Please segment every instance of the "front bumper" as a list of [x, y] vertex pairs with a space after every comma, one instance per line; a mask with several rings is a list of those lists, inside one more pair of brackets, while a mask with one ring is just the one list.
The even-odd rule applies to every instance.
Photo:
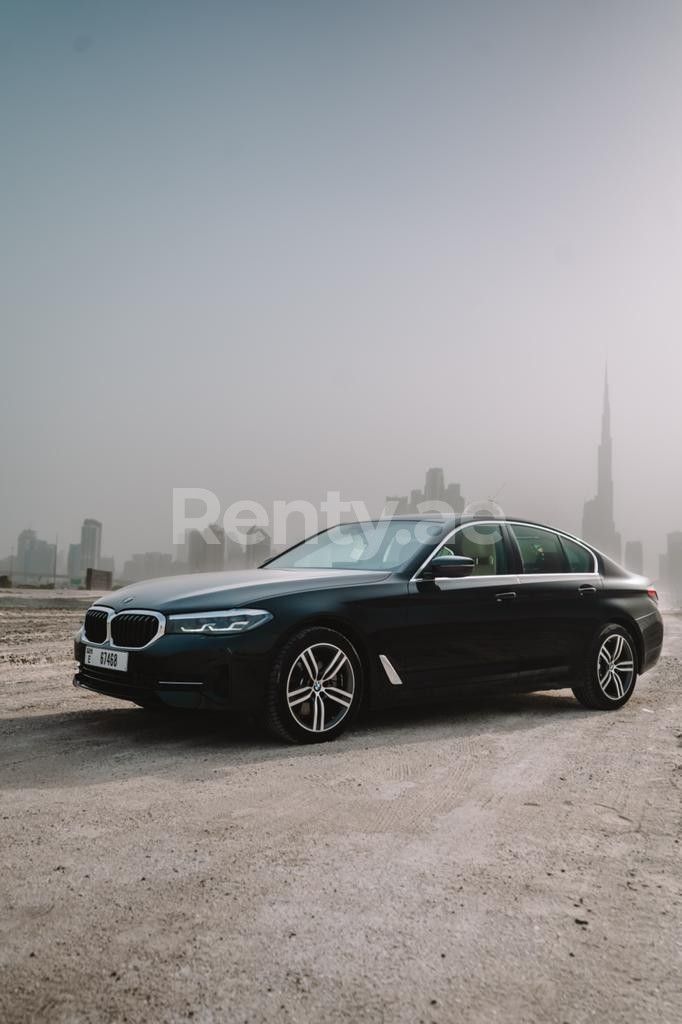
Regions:
[[[257, 642], [249, 641], [249, 633], [241, 637], [232, 638], [228, 646], [223, 638], [191, 637], [166, 635], [144, 650], [128, 650], [128, 670], [123, 672], [85, 665], [85, 642], [80, 637], [76, 638], [74, 653], [78, 668], [73, 679], [74, 685], [109, 696], [143, 704], [166, 704], [178, 707], [254, 711], [260, 710], [264, 703], [265, 688], [270, 660], [268, 652]], [[108, 644], [86, 644], [97, 649], [108, 649]]]

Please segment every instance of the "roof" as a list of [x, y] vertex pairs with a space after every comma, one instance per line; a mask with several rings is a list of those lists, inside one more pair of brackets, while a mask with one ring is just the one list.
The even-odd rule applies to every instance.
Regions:
[[579, 541], [582, 545], [595, 550], [591, 545], [576, 535], [562, 528], [539, 522], [523, 516], [483, 514], [468, 515], [461, 513], [447, 515], [443, 513], [416, 513], [379, 517], [362, 521], [355, 520], [341, 525], [351, 525], [355, 522], [384, 523], [393, 521], [412, 522], [431, 522], [441, 524], [449, 529], [453, 529], [458, 526], [470, 523], [496, 521], [523, 524], [548, 530]]
[[375, 523], [395, 521], [410, 522], [432, 522], [456, 525], [473, 522], [488, 522], [493, 521], [519, 523], [535, 526], [569, 535], [564, 529], [535, 521], [523, 516], [483, 514], [468, 515], [460, 513], [447, 515], [443, 513], [414, 513], [380, 517], [364, 520], [354, 520], [350, 522], [370, 522]]

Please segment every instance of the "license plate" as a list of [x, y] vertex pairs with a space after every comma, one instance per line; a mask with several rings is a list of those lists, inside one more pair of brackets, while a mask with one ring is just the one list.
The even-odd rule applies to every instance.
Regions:
[[95, 648], [88, 646], [85, 649], [85, 664], [94, 666], [123, 672], [127, 671], [128, 656], [127, 652], [114, 651], [106, 649]]

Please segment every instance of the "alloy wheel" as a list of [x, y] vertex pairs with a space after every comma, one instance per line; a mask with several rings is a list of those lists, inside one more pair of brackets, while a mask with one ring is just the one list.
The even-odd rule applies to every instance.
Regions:
[[291, 715], [298, 725], [311, 732], [323, 733], [334, 729], [346, 716], [353, 702], [355, 687], [355, 676], [351, 662], [347, 654], [335, 644], [320, 642], [308, 646], [295, 658], [288, 675], [286, 689], [287, 706]]
[[621, 700], [629, 691], [635, 676], [634, 654], [631, 646], [627, 639], [619, 633], [613, 633], [604, 640], [600, 648], [598, 656], [597, 672], [600, 689], [609, 700]]

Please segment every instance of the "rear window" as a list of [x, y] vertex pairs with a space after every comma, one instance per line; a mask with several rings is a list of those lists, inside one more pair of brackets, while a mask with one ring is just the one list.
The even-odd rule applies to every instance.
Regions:
[[516, 540], [521, 557], [524, 574], [538, 574], [569, 572], [567, 560], [559, 536], [547, 530], [531, 526], [510, 525], [510, 530]]
[[589, 551], [581, 545], [565, 537], [561, 537], [561, 542], [567, 557], [570, 571], [578, 573], [589, 573], [594, 572], [594, 559], [590, 551]]

